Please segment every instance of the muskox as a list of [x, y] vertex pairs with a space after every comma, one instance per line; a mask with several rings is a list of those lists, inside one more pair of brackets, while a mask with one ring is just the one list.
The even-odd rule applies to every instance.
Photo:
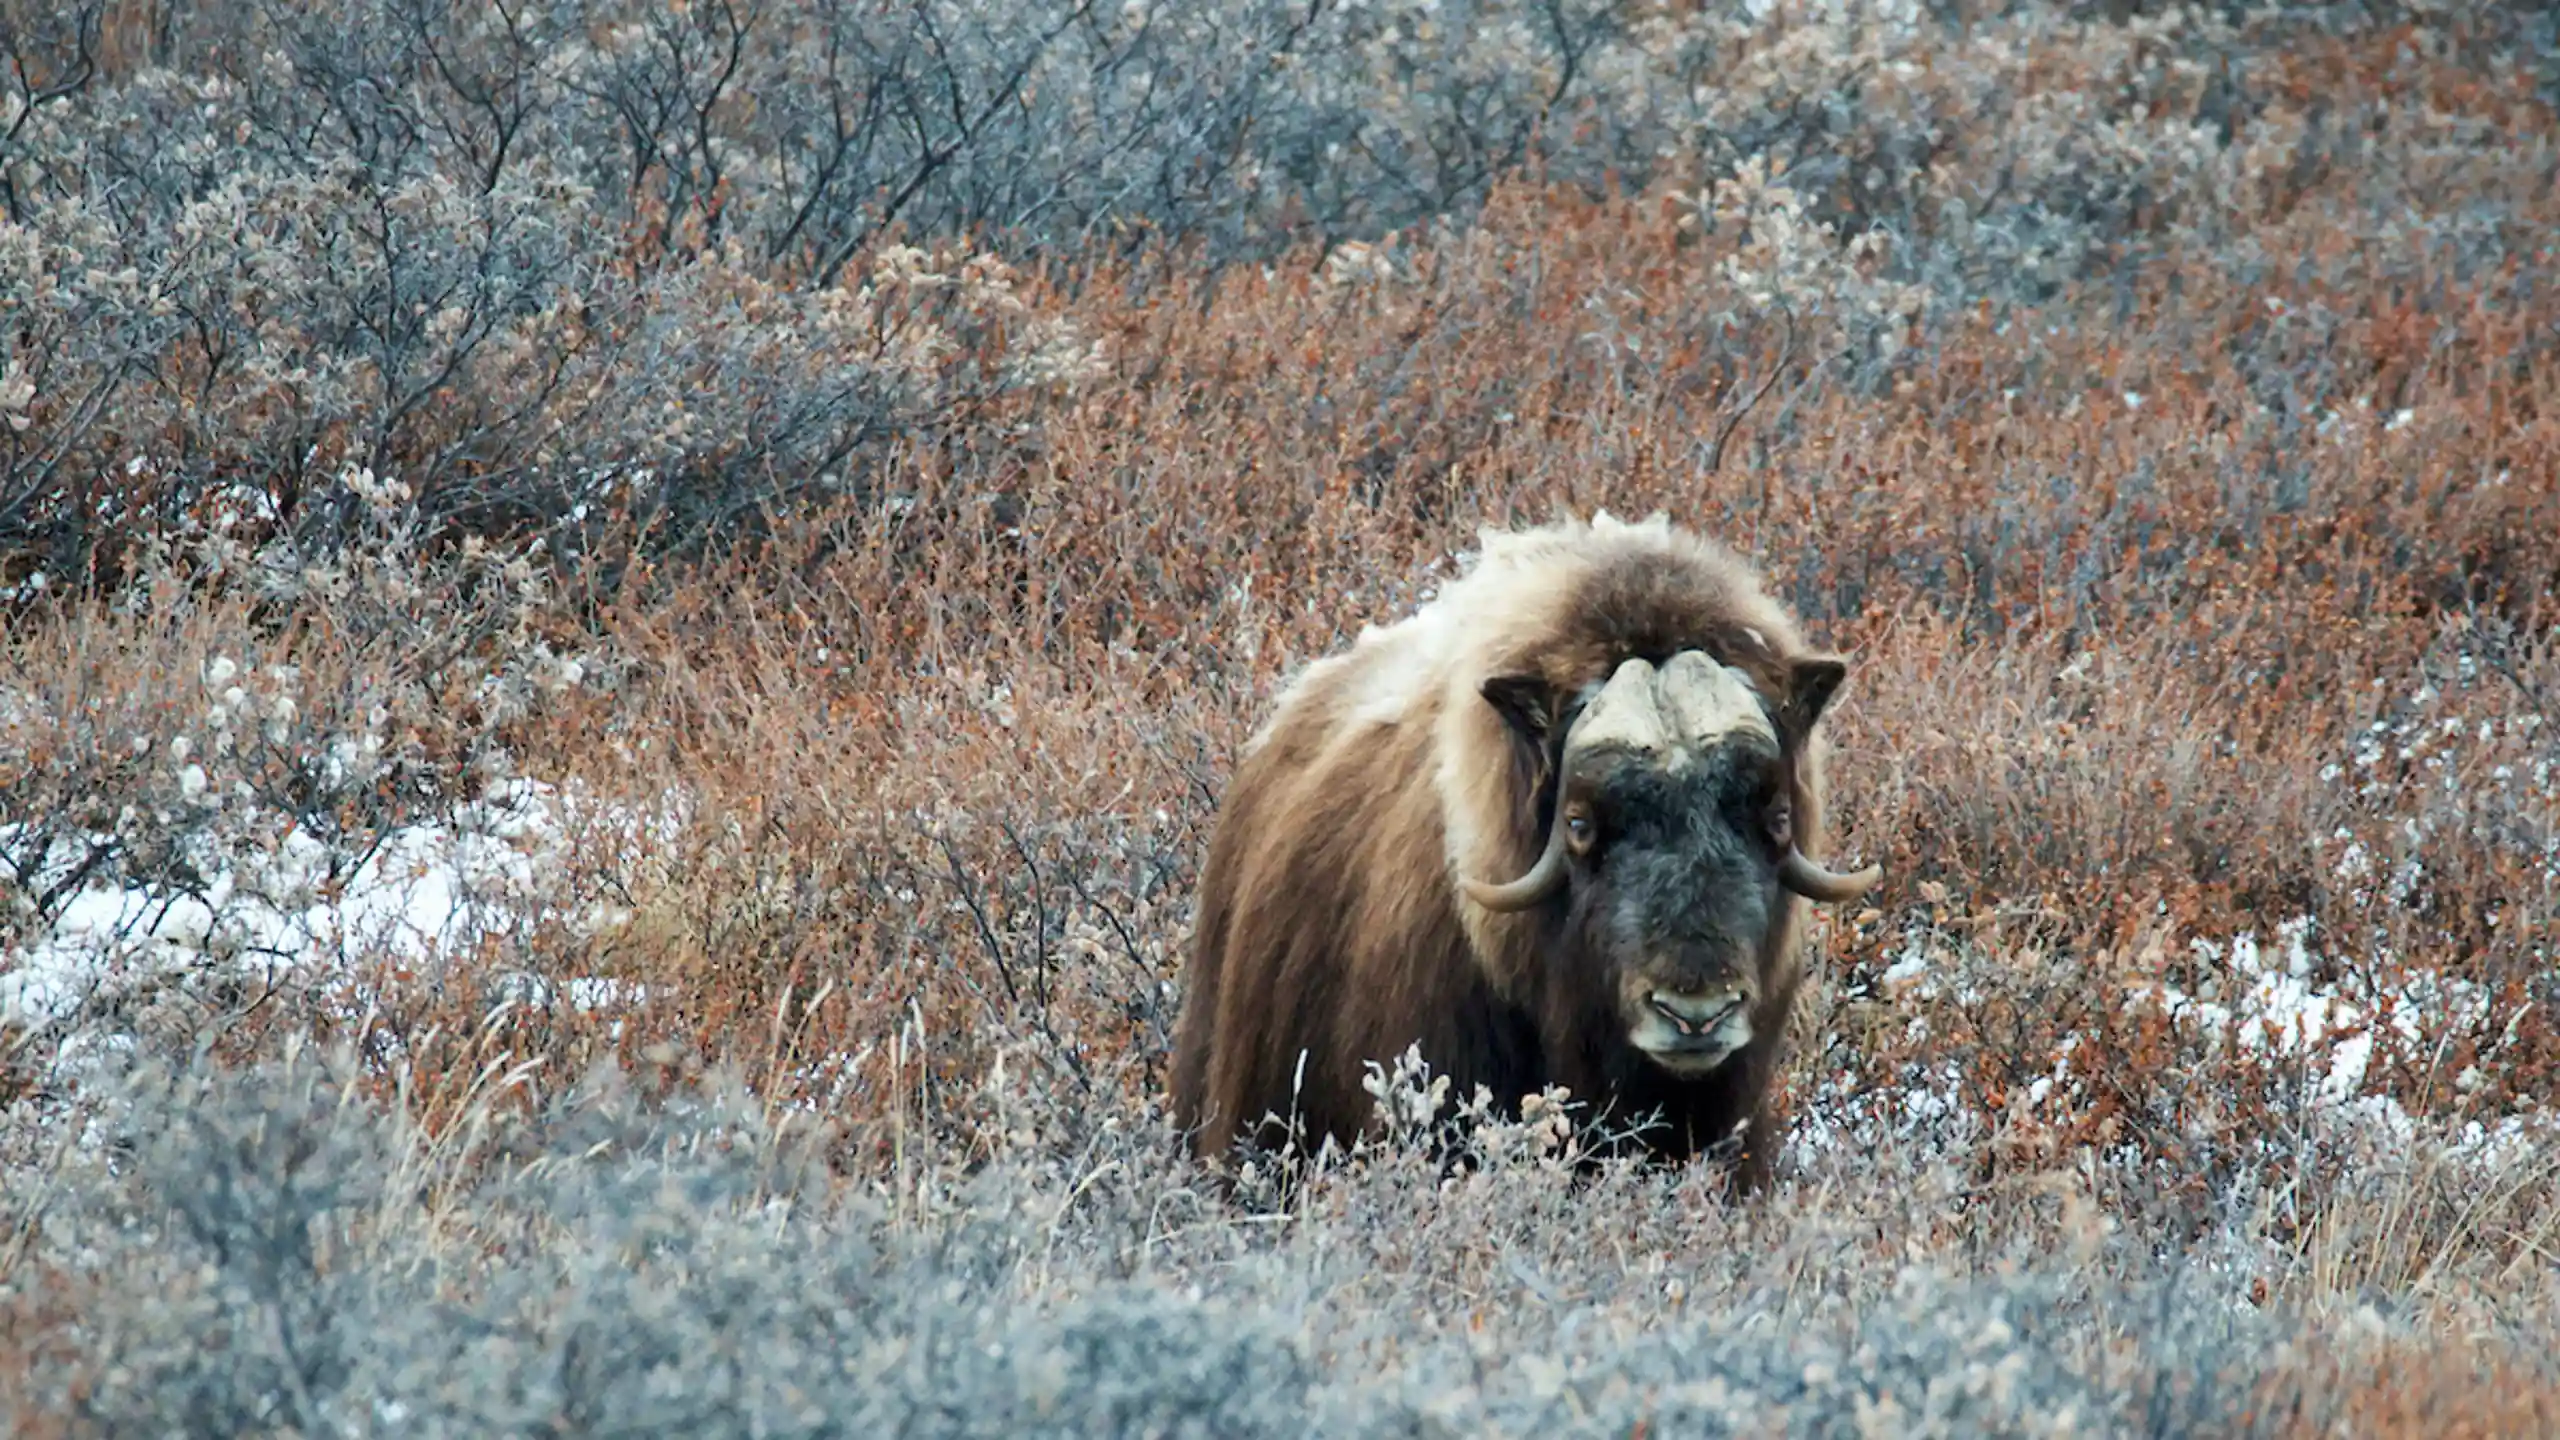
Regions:
[[1463, 1096], [1483, 1084], [1505, 1109], [1552, 1082], [1624, 1122], [1652, 1119], [1640, 1143], [1674, 1162], [1716, 1149], [1749, 1189], [1769, 1178], [1769, 1088], [1796, 1016], [1804, 902], [1842, 903], [1866, 892], [1882, 872], [1835, 873], [1823, 865], [1824, 716], [1847, 672], [1842, 657], [1812, 648], [1731, 550], [1653, 517], [1635, 524], [1594, 517], [1510, 534], [1486, 530], [1477, 562], [1419, 612], [1305, 668], [1239, 756], [1204, 863], [1170, 1078], [1174, 1114], [1202, 1159], [1222, 1160], [1240, 1137], [1273, 1143], [1272, 1122], [1295, 1122], [1305, 1145], [1350, 1141], [1373, 1120], [1363, 1062], [1388, 1065], [1410, 1045]]

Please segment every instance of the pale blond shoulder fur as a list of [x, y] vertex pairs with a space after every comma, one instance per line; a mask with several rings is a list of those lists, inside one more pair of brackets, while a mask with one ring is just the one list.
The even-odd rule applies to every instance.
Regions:
[[[1307, 664], [1283, 689], [1272, 713], [1247, 744], [1258, 749], [1282, 725], [1326, 731], [1318, 751], [1375, 740], [1381, 728], [1432, 726], [1437, 767], [1433, 780], [1446, 822], [1445, 861], [1460, 874], [1506, 874], [1520, 863], [1512, 833], [1512, 778], [1502, 720], [1478, 693], [1486, 677], [1518, 668], [1548, 640], [1572, 629], [1564, 612], [1600, 569], [1630, 564], [1687, 570], [1712, 577], [1721, 593], [1709, 600], [1744, 633], [1775, 650], [1797, 648], [1794, 626], [1758, 589], [1734, 554], [1710, 540], [1673, 528], [1663, 512], [1629, 523], [1603, 510], [1586, 522], [1569, 520], [1518, 530], [1482, 529], [1478, 553], [1439, 595], [1396, 623], [1367, 626], [1349, 648]], [[1461, 902], [1470, 936], [1489, 954], [1489, 931], [1509, 922]], [[1594, 673], [1577, 677], [1576, 684], [1603, 680], [1611, 663], [1594, 658]]]

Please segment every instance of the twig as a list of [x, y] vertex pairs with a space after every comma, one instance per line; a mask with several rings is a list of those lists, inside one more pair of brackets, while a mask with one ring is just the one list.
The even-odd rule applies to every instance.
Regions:
[[977, 889], [969, 880], [947, 838], [937, 835], [935, 841], [944, 853], [952, 881], [975, 923], [982, 942], [990, 955], [1009, 1000], [1018, 1007], [1020, 1003], [1020, 995], [1014, 983], [1004, 950], [978, 897]]
[[[1729, 414], [1712, 442], [1705, 469], [1710, 476], [1718, 472], [1729, 440], [1741, 421], [1754, 409], [1784, 371], [1791, 357], [1796, 337], [1795, 316], [1790, 308], [1782, 307], [1786, 328], [1780, 356], [1758, 388], [1745, 403]], [[1766, 498], [1764, 486], [1763, 504], [1765, 509]]]

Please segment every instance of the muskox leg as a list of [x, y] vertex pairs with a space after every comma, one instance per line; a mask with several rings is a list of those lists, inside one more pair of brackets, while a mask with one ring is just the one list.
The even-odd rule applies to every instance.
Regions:
[[1773, 1085], [1784, 1054], [1783, 1036], [1764, 1046], [1756, 1046], [1735, 1059], [1743, 1071], [1742, 1096], [1747, 1096], [1745, 1120], [1729, 1152], [1726, 1168], [1736, 1198], [1758, 1197], [1775, 1182], [1777, 1153], [1785, 1138], [1788, 1119], [1773, 1093]]
[[1739, 1198], [1753, 1197], [1765, 1192], [1773, 1182], [1775, 1173], [1775, 1151], [1781, 1140], [1780, 1128], [1775, 1121], [1765, 1097], [1753, 1110], [1738, 1139], [1739, 1144], [1727, 1166], [1734, 1194]]

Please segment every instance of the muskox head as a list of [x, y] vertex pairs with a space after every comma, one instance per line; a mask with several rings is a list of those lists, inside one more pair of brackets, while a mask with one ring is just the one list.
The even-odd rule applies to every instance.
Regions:
[[1676, 1076], [1703, 1076], [1752, 1042], [1762, 963], [1790, 892], [1824, 904], [1857, 898], [1881, 877], [1875, 866], [1844, 877], [1805, 857], [1795, 843], [1790, 762], [1845, 673], [1840, 660], [1820, 656], [1795, 661], [1786, 695], [1767, 701], [1744, 673], [1689, 649], [1658, 667], [1641, 658], [1627, 660], [1601, 685], [1553, 714], [1545, 685], [1525, 677], [1491, 679], [1482, 691], [1556, 775], [1553, 814], [1542, 852], [1526, 873], [1503, 884], [1467, 877], [1468, 896], [1491, 911], [1516, 913], [1550, 906], [1576, 967], [1613, 997], [1627, 1041], [1654, 1064]]

